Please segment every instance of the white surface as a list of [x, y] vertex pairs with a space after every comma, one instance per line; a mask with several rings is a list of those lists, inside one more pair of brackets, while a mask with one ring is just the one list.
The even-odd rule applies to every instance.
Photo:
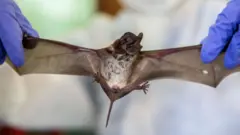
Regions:
[[1, 83], [0, 88], [1, 92], [0, 105], [0, 114], [2, 120], [7, 123], [11, 125], [17, 126], [26, 129], [49, 129], [57, 127], [65, 129], [84, 128], [93, 128], [94, 122], [93, 124], [94, 112], [93, 103], [87, 93], [88, 89], [83, 83], [86, 78], [82, 77], [72, 76], [44, 75], [29, 75], [21, 77], [16, 74], [7, 64], [3, 64], [5, 65], [0, 66], [0, 81]]

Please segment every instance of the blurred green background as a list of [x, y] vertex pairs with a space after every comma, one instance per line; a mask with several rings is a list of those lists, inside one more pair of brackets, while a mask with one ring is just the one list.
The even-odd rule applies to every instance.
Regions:
[[96, 0], [15, 0], [21, 9], [23, 13], [28, 19], [31, 23], [34, 28], [38, 31], [41, 37], [54, 38], [74, 30], [77, 29], [85, 27], [91, 19], [91, 17], [94, 13], [97, 7], [96, 2]]

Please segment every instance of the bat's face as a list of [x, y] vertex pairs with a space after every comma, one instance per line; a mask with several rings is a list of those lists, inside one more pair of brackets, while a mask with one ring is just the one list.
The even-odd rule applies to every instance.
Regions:
[[136, 55], [141, 51], [142, 47], [140, 44], [141, 41], [143, 37], [143, 33], [139, 33], [139, 35], [137, 36], [134, 34], [130, 32], [126, 32], [121, 38], [115, 41], [113, 45], [115, 54], [123, 54], [132, 55]]

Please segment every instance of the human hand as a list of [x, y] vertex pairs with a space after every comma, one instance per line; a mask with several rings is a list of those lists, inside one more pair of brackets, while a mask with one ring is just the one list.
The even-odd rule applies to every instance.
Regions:
[[17, 5], [13, 0], [0, 0], [0, 51], [0, 64], [2, 64], [5, 60], [7, 54], [11, 62], [16, 66], [20, 66], [24, 64], [24, 53], [22, 45], [23, 32], [29, 35], [35, 37], [39, 37], [38, 33], [34, 30], [28, 20], [26, 19]]
[[240, 64], [240, 33], [239, 29], [240, 19], [240, 1], [238, 0], [231, 0], [224, 9], [218, 16], [215, 24], [210, 27], [209, 30], [208, 36], [203, 40], [201, 44], [203, 45], [201, 51], [201, 58], [204, 63], [208, 63], [212, 61], [216, 58], [226, 45], [229, 45], [227, 49], [226, 53], [224, 57], [224, 66], [229, 69], [233, 68]]

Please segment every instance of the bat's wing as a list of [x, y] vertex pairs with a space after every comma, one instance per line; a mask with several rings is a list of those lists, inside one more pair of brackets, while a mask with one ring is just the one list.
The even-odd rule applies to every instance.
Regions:
[[99, 58], [96, 53], [96, 50], [76, 46], [61, 42], [45, 39], [29, 37], [24, 37], [23, 44], [24, 48], [25, 61], [24, 65], [18, 68], [14, 66], [13, 65], [9, 60], [7, 61], [9, 65], [11, 65], [19, 75], [30, 74], [40, 74], [38, 73], [47, 74], [55, 74], [78, 75], [82, 75], [89, 76], [96, 72], [99, 62]]
[[180, 79], [199, 83], [204, 84], [215, 87], [218, 85], [223, 78], [232, 73], [240, 71], [240, 67], [235, 68], [230, 70], [225, 68], [223, 61], [224, 55], [223, 51], [213, 62], [209, 64], [205, 64], [201, 61], [200, 57], [200, 53], [201, 45], [195, 45], [197, 46], [192, 46], [176, 48], [160, 50], [152, 51], [143, 51], [140, 58], [139, 58], [138, 62], [134, 68], [134, 71], [130, 80], [132, 84], [133, 83], [147, 81], [156, 79], [161, 78], [167, 78]]

